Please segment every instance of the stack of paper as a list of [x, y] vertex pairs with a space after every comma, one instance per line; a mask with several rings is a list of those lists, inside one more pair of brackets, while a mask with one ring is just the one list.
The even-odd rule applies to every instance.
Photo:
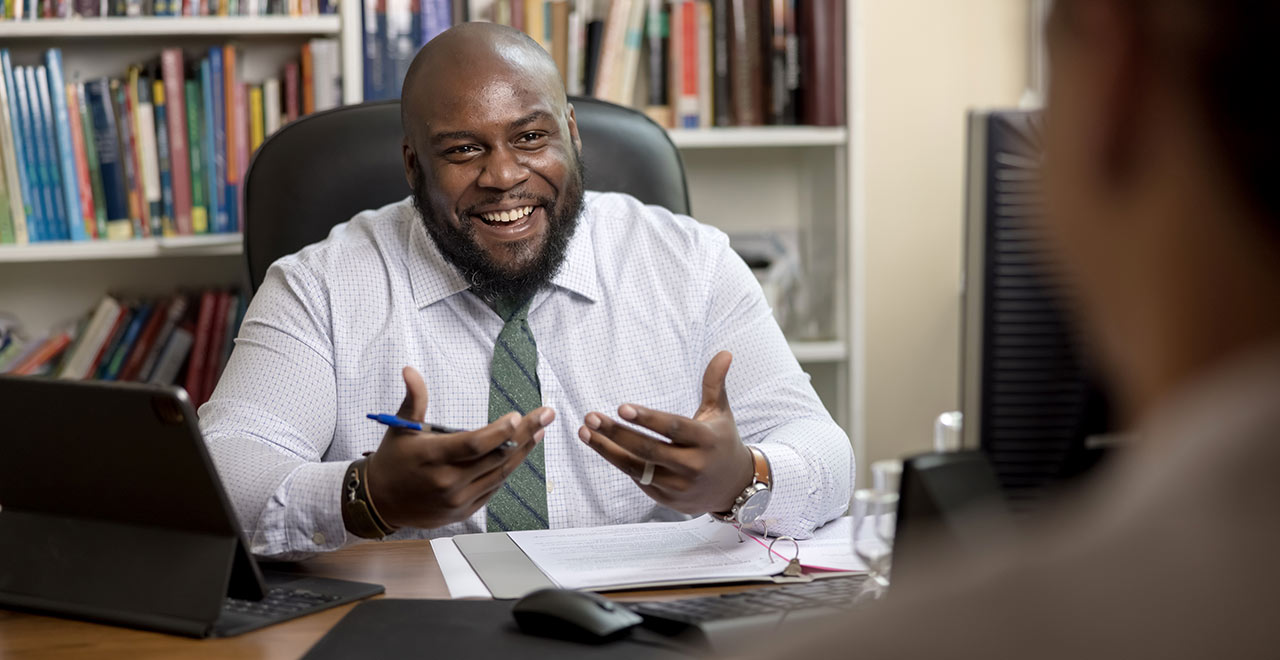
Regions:
[[[772, 556], [768, 545], [774, 540], [738, 532], [735, 528], [706, 517], [675, 523], [646, 523], [605, 527], [511, 532], [508, 536], [548, 579], [560, 587], [578, 589], [612, 589], [669, 584], [757, 579], [780, 574], [798, 550], [789, 540], [774, 542]], [[816, 531], [813, 538], [798, 542], [799, 562], [809, 571], [866, 571], [866, 566], [852, 553], [852, 520], [841, 517]], [[486, 597], [490, 595], [450, 538], [431, 542], [453, 597]]]

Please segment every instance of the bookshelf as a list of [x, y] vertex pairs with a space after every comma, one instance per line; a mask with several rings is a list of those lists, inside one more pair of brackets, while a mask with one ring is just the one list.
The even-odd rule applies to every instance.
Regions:
[[[846, 428], [851, 428], [853, 364], [856, 358], [851, 321], [850, 278], [854, 136], [849, 127], [764, 126], [673, 130], [669, 133], [685, 159], [694, 217], [730, 233], [772, 231], [793, 232], [805, 267], [804, 281], [813, 318], [790, 336], [790, 345], [832, 414]], [[308, 38], [333, 36], [339, 39], [344, 104], [363, 100], [360, 2], [341, 2], [338, 15], [307, 17], [210, 17], [0, 21], [0, 43], [11, 50], [15, 65], [37, 64], [44, 48], [61, 47], [68, 79], [120, 74], [129, 63], [154, 56], [163, 47], [181, 45], [190, 51], [230, 42], [242, 48], [241, 65], [245, 79], [261, 78], [278, 69]], [[18, 317], [31, 337], [85, 313], [108, 291], [160, 296], [178, 289], [245, 283], [240, 234], [226, 234], [109, 242], [53, 242], [0, 247], [0, 312]], [[846, 71], [852, 71], [852, 48], [846, 48]]]

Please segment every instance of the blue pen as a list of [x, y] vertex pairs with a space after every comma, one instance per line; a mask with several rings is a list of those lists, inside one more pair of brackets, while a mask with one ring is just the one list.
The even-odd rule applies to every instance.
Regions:
[[[388, 414], [367, 414], [366, 417], [388, 426], [395, 428], [406, 429], [418, 431], [428, 430], [433, 433], [446, 434], [463, 432], [461, 430], [430, 423], [423, 424]], [[516, 443], [510, 439], [502, 444], [501, 448], [508, 449], [516, 447]]]

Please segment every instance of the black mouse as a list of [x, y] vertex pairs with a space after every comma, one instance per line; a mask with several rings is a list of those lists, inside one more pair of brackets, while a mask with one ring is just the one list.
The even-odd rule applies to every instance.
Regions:
[[589, 643], [603, 643], [622, 638], [644, 619], [624, 606], [594, 593], [554, 588], [547, 588], [530, 593], [516, 602], [513, 609], [513, 615], [521, 630], [528, 634]]

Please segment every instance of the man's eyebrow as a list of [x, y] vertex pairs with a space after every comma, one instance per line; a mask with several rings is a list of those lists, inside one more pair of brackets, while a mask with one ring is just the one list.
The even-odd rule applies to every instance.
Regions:
[[543, 110], [537, 110], [527, 115], [512, 122], [509, 126], [510, 129], [518, 129], [540, 120], [549, 119], [553, 118], [552, 114]]
[[[430, 136], [432, 142], [438, 142], [458, 140], [468, 140], [475, 141], [479, 140], [479, 135], [472, 131], [460, 130], [434, 133]], [[537, 110], [525, 116], [515, 120], [509, 124], [509, 130], [515, 130], [541, 120], [553, 119], [553, 115], [549, 112], [542, 110]]]
[[464, 131], [440, 132], [432, 134], [431, 139], [432, 142], [437, 142], [457, 140], [474, 140], [478, 139], [477, 134], [471, 131]]

